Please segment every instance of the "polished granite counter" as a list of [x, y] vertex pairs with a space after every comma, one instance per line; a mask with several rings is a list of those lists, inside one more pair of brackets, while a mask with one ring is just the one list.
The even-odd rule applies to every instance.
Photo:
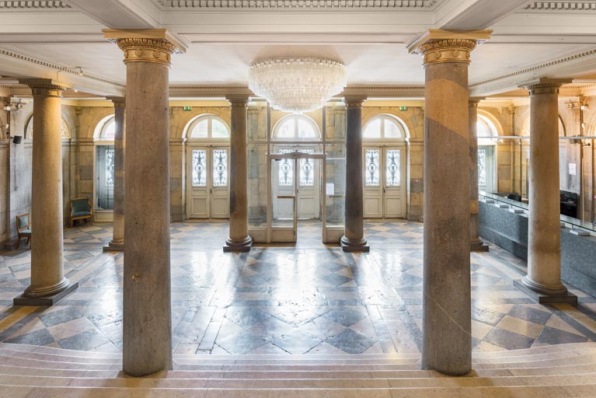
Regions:
[[[497, 201], [490, 203], [491, 199], [480, 201], [479, 206], [479, 228], [481, 237], [495, 244], [521, 258], [527, 261], [528, 253], [528, 211], [520, 207], [513, 207], [504, 201]], [[561, 263], [563, 280], [591, 294], [596, 296], [596, 237], [592, 235], [586, 236], [577, 235], [573, 232], [575, 227], [563, 221], [561, 231]], [[512, 209], [517, 209], [523, 213], [514, 213]]]

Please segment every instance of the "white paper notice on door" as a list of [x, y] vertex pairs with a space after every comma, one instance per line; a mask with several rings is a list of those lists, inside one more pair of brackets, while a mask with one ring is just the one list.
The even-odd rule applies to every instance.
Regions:
[[331, 196], [333, 196], [335, 194], [334, 191], [334, 183], [326, 183], [326, 195]]
[[577, 175], [577, 167], [576, 163], [569, 163], [569, 175]]

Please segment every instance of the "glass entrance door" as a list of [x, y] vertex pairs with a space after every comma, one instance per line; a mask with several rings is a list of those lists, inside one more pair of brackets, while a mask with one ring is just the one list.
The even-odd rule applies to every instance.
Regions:
[[326, 197], [322, 194], [320, 181], [324, 181], [322, 174], [325, 155], [304, 151], [298, 150], [294, 151], [268, 155], [269, 160], [268, 167], [269, 192], [268, 215], [268, 242], [287, 243], [293, 243], [297, 241], [298, 223], [299, 218], [311, 220], [314, 218], [318, 219], [325, 204], [320, 202]]
[[269, 175], [271, 176], [270, 181], [270, 210], [271, 214], [270, 219], [270, 230], [271, 242], [290, 243], [296, 242], [297, 238], [297, 216], [298, 212], [297, 205], [298, 192], [297, 187], [298, 175], [298, 171], [296, 167], [297, 159], [288, 157], [292, 155], [282, 155], [270, 159]]

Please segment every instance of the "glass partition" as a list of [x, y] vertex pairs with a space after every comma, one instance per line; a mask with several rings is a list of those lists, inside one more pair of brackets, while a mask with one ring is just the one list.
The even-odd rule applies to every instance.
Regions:
[[[529, 205], [528, 201], [530, 186], [530, 137], [524, 136], [501, 136], [492, 138], [479, 138], [478, 160], [479, 174], [479, 190], [482, 198], [497, 201], [526, 211]], [[585, 229], [596, 231], [596, 205], [595, 150], [594, 145], [596, 137], [570, 137], [560, 136], [559, 141], [559, 176], [561, 221]], [[487, 146], [487, 141], [492, 141], [493, 145]], [[486, 148], [492, 148], [493, 152], [487, 151]]]

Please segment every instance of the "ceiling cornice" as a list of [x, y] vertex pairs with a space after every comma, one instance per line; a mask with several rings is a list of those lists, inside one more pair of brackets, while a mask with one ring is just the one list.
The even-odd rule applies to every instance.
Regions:
[[523, 12], [534, 11], [555, 11], [559, 12], [564, 11], [570, 12], [587, 11], [596, 11], [596, 1], [590, 0], [585, 1], [541, 1], [533, 2], [526, 6]]
[[18, 1], [0, 1], [0, 10], [39, 10], [58, 9], [62, 10], [67, 9], [71, 9], [71, 7], [67, 4], [62, 1], [52, 0], [25, 1], [20, 0]]
[[319, 10], [330, 9], [336, 10], [341, 9], [351, 10], [356, 9], [386, 9], [409, 10], [424, 10], [433, 11], [440, 2], [445, 0], [154, 0], [163, 10], [186, 9], [254, 9], [258, 10], [269, 9], [315, 9]]

